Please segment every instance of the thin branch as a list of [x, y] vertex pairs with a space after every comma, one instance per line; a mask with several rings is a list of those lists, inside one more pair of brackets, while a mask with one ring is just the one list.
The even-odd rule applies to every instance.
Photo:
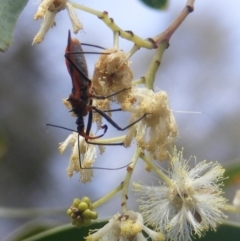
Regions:
[[126, 31], [122, 30], [119, 26], [115, 24], [113, 19], [108, 17], [108, 13], [107, 11], [101, 12], [87, 7], [76, 3], [71, 2], [72, 6], [76, 8], [92, 14], [96, 16], [102, 20], [113, 32], [118, 32], [121, 37], [133, 42], [134, 42], [137, 46], [142, 47], [149, 49], [153, 49], [158, 47], [162, 42], [166, 41], [168, 45], [170, 39], [172, 35], [181, 24], [188, 15], [190, 13], [194, 10], [194, 4], [195, 0], [187, 0], [187, 2], [184, 8], [177, 18], [174, 21], [164, 32], [152, 38], [145, 40], [140, 37], [136, 35], [131, 31]]
[[107, 11], [101, 12], [95, 10], [79, 4], [71, 2], [72, 6], [76, 8], [92, 14], [97, 16], [99, 18], [114, 32], [118, 32], [121, 37], [133, 42], [137, 45], [144, 48], [151, 49], [155, 48], [155, 46], [153, 42], [148, 39], [149, 40], [145, 40], [140, 37], [136, 35], [131, 31], [125, 31], [115, 24], [113, 19], [108, 17], [108, 13]]
[[153, 86], [157, 70], [158, 70], [161, 63], [162, 56], [164, 52], [168, 45], [166, 42], [163, 42], [159, 44], [159, 46], [156, 51], [146, 73], [144, 77], [145, 77], [145, 85], [148, 89], [152, 89], [153, 91]]
[[121, 190], [122, 190], [123, 186], [121, 182], [121, 184], [115, 188], [107, 194], [98, 200], [93, 203], [92, 202], [92, 207], [95, 208], [96, 208], [107, 202], [109, 200], [114, 196]]
[[123, 183], [123, 187], [121, 197], [121, 201], [122, 211], [123, 213], [127, 211], [127, 207], [128, 193], [130, 182], [133, 172], [133, 171], [138, 160], [139, 156], [141, 152], [141, 149], [139, 148], [137, 148], [135, 152], [133, 157], [132, 158], [131, 163], [127, 169], [127, 173], [124, 179]]
[[177, 18], [174, 21], [164, 32], [154, 37], [153, 39], [158, 47], [160, 43], [166, 41], [168, 44], [172, 35], [185, 19], [189, 14], [189, 13], [193, 12], [194, 8], [194, 4], [195, 0], [188, 0], [184, 8]]

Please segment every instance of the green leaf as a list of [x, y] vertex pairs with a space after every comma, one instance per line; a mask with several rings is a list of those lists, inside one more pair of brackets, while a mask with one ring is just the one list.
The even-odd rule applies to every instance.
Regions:
[[208, 232], [207, 233], [204, 237], [199, 239], [200, 238], [193, 239], [196, 241], [226, 241], [239, 240], [240, 234], [240, 224], [231, 222], [228, 222], [218, 227], [216, 232], [212, 231]]
[[40, 221], [34, 221], [32, 220], [19, 227], [19, 228], [12, 233], [8, 237], [6, 241], [18, 241], [23, 240], [36, 235], [43, 232], [51, 229], [57, 226], [52, 222], [44, 221], [46, 222]]
[[164, 8], [165, 10], [168, 4], [168, 0], [139, 0], [148, 6], [152, 8], [159, 9], [163, 10]]
[[0, 0], [0, 51], [4, 52], [13, 42], [13, 33], [17, 20], [19, 16], [26, 4], [27, 4], [28, 0]]
[[226, 172], [225, 170], [224, 176], [227, 178], [224, 180], [224, 185], [226, 186], [239, 184], [240, 182], [240, 161], [239, 159], [235, 161], [237, 163], [235, 164], [234, 164], [230, 166], [230, 165], [226, 167], [225, 168]]
[[[103, 221], [96, 222], [87, 227], [82, 227], [84, 228], [79, 229], [72, 225], [68, 224], [69, 225], [60, 226], [56, 228], [48, 229], [48, 230], [32, 236], [30, 238], [29, 236], [33, 231], [32, 229], [27, 236], [25, 233], [25, 239], [23, 239], [23, 235], [20, 235], [11, 239], [11, 241], [67, 241], [86, 240], [83, 238], [89, 235], [89, 229], [93, 230], [101, 228], [109, 222], [105, 220]], [[222, 241], [235, 240], [239, 240], [240, 234], [240, 224], [231, 222], [226, 222], [226, 223], [217, 227], [217, 232], [211, 231], [207, 232], [203, 238], [197, 238], [192, 240], [201, 241]], [[37, 227], [35, 227], [36, 230], [41, 230]], [[229, 233], [231, 238], [229, 240]], [[150, 237], [148, 240], [151, 241]]]
[[[45, 231], [32, 236], [29, 235], [34, 231], [32, 229], [27, 235], [26, 230], [22, 230], [22, 234], [20, 234], [16, 237], [12, 238], [11, 241], [63, 241], [69, 241], [84, 240], [84, 236], [85, 237], [89, 235], [89, 229], [93, 230], [96, 229], [102, 228], [107, 222], [108, 224], [108, 220], [104, 221], [101, 221], [92, 223], [90, 226], [79, 229], [74, 226], [70, 224], [61, 226], [55, 228], [49, 229]], [[35, 230], [39, 230], [39, 228], [35, 226]], [[25, 239], [23, 239], [23, 232], [24, 234]]]

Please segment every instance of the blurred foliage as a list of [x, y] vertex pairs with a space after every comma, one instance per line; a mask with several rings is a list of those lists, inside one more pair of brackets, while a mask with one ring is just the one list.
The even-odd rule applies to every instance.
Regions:
[[17, 20], [19, 16], [26, 4], [27, 4], [28, 0], [1, 0], [0, 3], [0, 51], [5, 51], [13, 42], [13, 33]]
[[[71, 225], [66, 225], [55, 228], [49, 229], [48, 230], [46, 225], [40, 224], [34, 228], [25, 227], [16, 235], [11, 237], [11, 241], [60, 241], [58, 240], [65, 241], [75, 241], [77, 236], [77, 240], [84, 240], [84, 237], [88, 236], [90, 230], [100, 229], [109, 222], [107, 221], [100, 221], [92, 224], [90, 226], [79, 229]], [[213, 231], [207, 232], [205, 236], [201, 238], [197, 238], [193, 240], [206, 241], [229, 241], [229, 235], [231, 232], [231, 240], [238, 240], [240, 235], [240, 227], [235, 223], [228, 223], [218, 226], [217, 232]], [[150, 237], [148, 240], [151, 241]]]
[[[39, 232], [42, 228], [47, 227], [40, 223], [38, 228], [36, 225], [35, 229], [29, 229], [29, 227], [23, 228], [19, 234], [14, 237], [11, 237], [11, 241], [69, 241], [84, 240], [84, 237], [88, 236], [89, 232], [89, 229], [93, 230], [102, 228], [109, 221], [97, 221], [99, 222], [92, 223], [90, 226], [79, 229], [74, 226], [70, 225], [72, 224], [57, 227], [52, 229], [48, 229], [42, 232]], [[32, 234], [35, 232], [35, 235]]]
[[139, 0], [142, 2], [146, 5], [152, 8], [161, 10], [166, 9], [166, 8], [168, 4], [168, 0]]
[[8, 237], [6, 241], [20, 241], [44, 232], [50, 229], [54, 228], [56, 227], [51, 224], [47, 222], [35, 221], [33, 222], [29, 222], [20, 227], [20, 229], [16, 232], [14, 232]]
[[[232, 61], [232, 52], [225, 46], [231, 46], [224, 42], [227, 30], [220, 24], [218, 19], [206, 14], [201, 20], [187, 21], [181, 28], [171, 41], [171, 47], [164, 57], [163, 65], [161, 71], [161, 87], [170, 91], [172, 101], [175, 94], [178, 103], [185, 103], [179, 108], [203, 111], [203, 115], [195, 117], [197, 115], [178, 116], [179, 122], [183, 119], [184, 124], [180, 124], [181, 137], [177, 145], [186, 147], [187, 156], [197, 152], [197, 159], [206, 158], [212, 160], [226, 161], [231, 160], [239, 156], [239, 113], [236, 108], [232, 111], [228, 106], [231, 101], [233, 106], [239, 100], [233, 97], [239, 86], [232, 83], [240, 83], [232, 78], [224, 61]], [[31, 49], [29, 43], [18, 41], [18, 50], [9, 55], [3, 54], [0, 59], [1, 72], [0, 85], [0, 179], [1, 198], [1, 205], [12, 206], [28, 206], [36, 205], [39, 189], [42, 196], [45, 190], [55, 191], [50, 188], [51, 184], [47, 176], [51, 153], [56, 153], [56, 142], [52, 141], [45, 131], [46, 120], [43, 113], [47, 111], [41, 100], [40, 91], [49, 84], [43, 80], [46, 76], [38, 65], [40, 63], [39, 59], [46, 59], [50, 52], [42, 54], [37, 48]], [[238, 240], [239, 234], [235, 227], [223, 225], [216, 232], [210, 232], [202, 240], [215, 240], [222, 241], [229, 240], [229, 232], [233, 240]], [[239, 165], [227, 168], [225, 176], [231, 177], [225, 181], [227, 185], [239, 182]], [[150, 1], [140, 0], [147, 5], [159, 9], [167, 6], [167, 1]], [[76, 239], [81, 231], [71, 226], [66, 233], [67, 241]], [[59, 240], [63, 240], [63, 230], [56, 234]], [[27, 36], [26, 31], [24, 39], [31, 40], [33, 36]], [[216, 103], [224, 103], [219, 111]], [[175, 17], [174, 13], [169, 13], [169, 20]], [[189, 74], [192, 84], [186, 81]], [[232, 91], [232, 98], [225, 94]], [[220, 79], [217, 73], [223, 71]], [[54, 187], [57, 191], [61, 192], [58, 187]], [[165, 74], [167, 81], [163, 82]], [[10, 1], [4, 0], [4, 4]], [[144, 65], [144, 59], [140, 59]], [[194, 122], [194, 118], [200, 120]], [[49, 62], [50, 69], [53, 69]], [[51, 240], [55, 240], [52, 235]], [[55, 146], [51, 147], [52, 142]], [[2, 34], [0, 38], [6, 33]]]
[[47, 179], [41, 178], [47, 171], [47, 167], [46, 162], [49, 162], [49, 156], [53, 148], [50, 147], [51, 139], [47, 134], [45, 130], [46, 120], [42, 119], [42, 113], [45, 111], [40, 101], [40, 94], [44, 84], [44, 77], [42, 72], [39, 68], [36, 58], [41, 56], [41, 54], [30, 48], [28, 43], [19, 41], [17, 49], [9, 55], [4, 54], [0, 60], [1, 71], [0, 84], [0, 110], [0, 124], [1, 122], [0, 137], [1, 159], [0, 166], [0, 184], [1, 192], [5, 194], [1, 199], [1, 205], [14, 206], [19, 206], [19, 203], [12, 197], [21, 195], [21, 202], [24, 206], [31, 202], [31, 198], [29, 198], [30, 190], [37, 190], [43, 185], [47, 185]]
[[235, 185], [240, 183], [240, 159], [239, 159], [235, 160], [235, 162], [237, 164], [230, 165], [226, 167], [225, 168], [225, 172], [224, 176], [227, 178], [224, 180], [224, 186]]
[[0, 127], [0, 163], [2, 158], [6, 153], [7, 151], [7, 149], [6, 136], [2, 127]]

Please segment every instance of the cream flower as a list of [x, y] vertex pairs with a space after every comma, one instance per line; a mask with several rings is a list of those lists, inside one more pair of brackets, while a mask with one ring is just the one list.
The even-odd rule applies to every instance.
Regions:
[[222, 195], [222, 191], [220, 187], [222, 184], [224, 170], [221, 165], [217, 163], [203, 161], [197, 164], [194, 168], [190, 169], [187, 160], [183, 159], [182, 152], [177, 153], [177, 149], [174, 149], [174, 154], [171, 161], [171, 169], [168, 173], [170, 180], [171, 178], [170, 184], [160, 183], [160, 186], [145, 186], [135, 183], [134, 184], [134, 189], [137, 194], [141, 195], [140, 204], [140, 209], [147, 224], [152, 226], [164, 233], [167, 240], [188, 241], [192, 239], [191, 235], [203, 236], [206, 231], [210, 229], [216, 230], [217, 223], [221, 223], [223, 219], [227, 218], [221, 210], [223, 210], [226, 202], [226, 200]]
[[43, 0], [41, 4], [40, 4], [36, 14], [35, 13], [34, 19], [37, 20], [41, 18], [44, 18], [39, 31], [33, 40], [33, 44], [38, 43], [39, 43], [43, 40], [45, 35], [51, 27], [55, 26], [55, 21], [54, 21], [56, 14], [60, 11], [64, 9], [67, 9], [69, 16], [71, 22], [73, 27], [73, 32], [76, 33], [83, 28], [82, 25], [78, 19], [77, 15], [74, 9], [68, 0]]
[[[95, 99], [94, 104], [98, 109], [106, 111], [111, 109], [110, 105], [111, 101], [116, 102], [122, 103], [131, 97], [131, 87], [132, 83], [131, 82], [133, 78], [133, 73], [130, 67], [130, 63], [128, 60], [127, 54], [120, 50], [114, 48], [112, 49], [106, 49], [103, 53], [99, 58], [95, 65], [94, 74], [92, 80], [92, 86], [95, 94], [99, 96], [108, 96], [118, 92], [120, 92], [107, 99], [102, 100], [100, 99]], [[94, 112], [94, 120], [98, 126], [102, 126], [102, 116]], [[111, 117], [111, 111], [106, 113]]]
[[129, 128], [129, 129], [124, 142], [125, 146], [129, 146], [135, 137], [138, 146], [148, 151], [152, 155], [153, 159], [157, 160], [161, 160], [167, 157], [166, 145], [173, 142], [177, 136], [178, 132], [177, 126], [172, 112], [169, 107], [168, 103], [167, 92], [161, 91], [154, 93], [153, 91], [146, 88], [135, 88], [133, 94], [136, 100], [134, 105], [126, 103], [125, 110], [132, 112], [130, 123], [135, 121], [141, 117], [145, 114], [149, 114], [136, 124]]
[[[122, 51], [115, 49], [107, 49], [103, 52], [108, 54], [102, 54], [95, 65], [94, 76], [93, 74], [92, 85], [97, 95], [106, 96], [115, 93], [124, 89], [129, 89], [130, 91], [131, 86], [131, 82], [133, 78], [133, 73], [130, 67], [130, 63], [127, 58], [127, 54]], [[125, 98], [129, 91], [124, 91], [119, 94], [115, 95], [110, 99], [113, 101], [117, 101], [121, 103]]]
[[[72, 154], [71, 154], [67, 171], [68, 176], [70, 177], [73, 175], [74, 171], [76, 172], [80, 172], [80, 180], [84, 183], [91, 181], [91, 180], [93, 176], [93, 169], [85, 169], [83, 168], [88, 168], [92, 167], [92, 166], [95, 161], [97, 156], [96, 153], [96, 149], [95, 145], [87, 144], [83, 137], [78, 135], [78, 133], [73, 132], [73, 133], [69, 135], [67, 139], [59, 145], [59, 150], [61, 154], [64, 152], [69, 145], [73, 146], [72, 150]], [[81, 164], [82, 168], [80, 168], [79, 161], [80, 161], [82, 160]], [[78, 139], [79, 137], [79, 141], [78, 143]], [[80, 152], [80, 156], [79, 158], [79, 154]]]
[[152, 230], [145, 226], [144, 227], [142, 215], [136, 212], [132, 211], [128, 211], [121, 215], [119, 213], [115, 215], [114, 216], [113, 218], [109, 220], [109, 223], [104, 226], [104, 227], [100, 229], [88, 236], [86, 238], [87, 241], [123, 241], [133, 241], [131, 240], [140, 241], [147, 241], [148, 239], [143, 236], [142, 231], [146, 232], [149, 237], [150, 237], [152, 241], [162, 241], [164, 240], [164, 236], [159, 232], [152, 231]]

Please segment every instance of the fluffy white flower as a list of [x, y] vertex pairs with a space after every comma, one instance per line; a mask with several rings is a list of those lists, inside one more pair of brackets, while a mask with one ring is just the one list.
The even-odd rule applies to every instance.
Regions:
[[41, 4], [39, 6], [37, 12], [34, 17], [35, 21], [41, 18], [44, 18], [39, 31], [33, 40], [33, 44], [38, 43], [39, 43], [43, 40], [45, 35], [51, 27], [55, 26], [55, 21], [54, 21], [56, 14], [60, 11], [64, 9], [67, 9], [69, 16], [71, 22], [73, 27], [73, 32], [76, 33], [81, 29], [83, 28], [82, 24], [80, 22], [77, 17], [77, 15], [74, 9], [68, 0], [43, 0]]
[[[71, 154], [67, 171], [68, 176], [70, 177], [73, 175], [74, 171], [76, 172], [80, 172], [81, 175], [80, 178], [83, 183], [90, 182], [93, 176], [93, 169], [85, 169], [83, 168], [88, 168], [92, 167], [92, 166], [95, 161], [97, 156], [96, 153], [96, 149], [95, 145], [87, 144], [83, 137], [78, 135], [78, 133], [73, 132], [73, 133], [69, 135], [67, 139], [63, 142], [59, 144], [59, 150], [61, 154], [64, 152], [69, 145], [73, 146], [72, 150], [72, 154]], [[82, 168], [80, 168], [79, 161], [80, 161], [82, 160], [81, 164]], [[78, 143], [78, 139], [79, 137], [79, 141]], [[80, 156], [79, 158], [79, 154], [80, 152]]]
[[171, 162], [171, 169], [168, 173], [169, 177], [171, 180], [169, 184], [160, 183], [160, 186], [145, 186], [135, 183], [134, 185], [134, 189], [137, 194], [141, 195], [140, 204], [140, 209], [146, 223], [154, 227], [158, 230], [164, 233], [167, 240], [188, 241], [192, 240], [192, 235], [196, 235], [200, 237], [209, 229], [216, 229], [217, 223], [221, 223], [222, 220], [226, 218], [222, 211], [225, 207], [226, 199], [222, 195], [222, 191], [220, 187], [222, 184], [224, 170], [221, 165], [217, 163], [203, 161], [197, 164], [194, 168], [190, 169], [187, 160], [183, 159], [182, 152], [177, 153], [176, 147]]
[[136, 212], [132, 211], [128, 211], [121, 215], [119, 213], [115, 215], [112, 219], [110, 219], [108, 224], [107, 224], [102, 228], [93, 233], [86, 237], [86, 241], [133, 241], [131, 240], [140, 241], [147, 241], [148, 239], [143, 236], [142, 231], [146, 232], [149, 237], [150, 237], [152, 241], [163, 241], [164, 237], [162, 233], [153, 231], [145, 226], [144, 227], [142, 215]]
[[136, 124], [129, 128], [129, 129], [124, 142], [126, 146], [129, 146], [134, 138], [135, 138], [139, 147], [148, 151], [152, 155], [153, 159], [157, 160], [161, 160], [166, 159], [167, 156], [166, 145], [173, 142], [177, 136], [178, 132], [177, 126], [172, 112], [169, 107], [168, 103], [167, 92], [161, 91], [154, 93], [153, 91], [146, 88], [135, 88], [133, 94], [133, 95], [136, 100], [133, 106], [130, 101], [126, 109], [127, 110], [132, 112], [130, 123], [135, 121], [145, 114], [149, 114]]

